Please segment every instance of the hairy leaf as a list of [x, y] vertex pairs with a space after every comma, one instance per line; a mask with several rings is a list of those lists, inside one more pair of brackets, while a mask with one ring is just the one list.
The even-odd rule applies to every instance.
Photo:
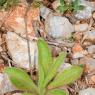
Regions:
[[43, 85], [45, 77], [44, 75], [44, 71], [42, 66], [43, 65], [39, 64], [39, 76], [38, 85], [40, 93], [43, 93], [44, 89]]
[[64, 61], [65, 57], [66, 57], [66, 53], [65, 52], [63, 53], [63, 52], [59, 54], [61, 55], [59, 55], [51, 66], [48, 72], [48, 74], [45, 80], [44, 86], [45, 85], [46, 86], [54, 77], [57, 73], [59, 68]]
[[66, 92], [66, 91], [59, 89], [52, 89], [54, 90], [50, 90], [47, 95], [68, 95]]
[[38, 63], [42, 65], [44, 70], [45, 76], [47, 75], [47, 71], [48, 71], [51, 65], [52, 61], [52, 55], [49, 48], [47, 43], [42, 39], [41, 38], [37, 41], [38, 49], [38, 60], [39, 62]]
[[48, 87], [50, 89], [58, 87], [69, 84], [73, 82], [78, 79], [81, 75], [83, 71], [83, 70], [84, 69], [79, 66], [73, 66], [69, 68], [63, 71], [63, 72], [58, 74], [55, 78], [53, 82], [52, 81]]
[[21, 69], [20, 69], [13, 67], [7, 67], [6, 69], [5, 67], [5, 72], [9, 77], [9, 78], [14, 85], [19, 89], [25, 91], [38, 92], [37, 86], [36, 86], [26, 72]]

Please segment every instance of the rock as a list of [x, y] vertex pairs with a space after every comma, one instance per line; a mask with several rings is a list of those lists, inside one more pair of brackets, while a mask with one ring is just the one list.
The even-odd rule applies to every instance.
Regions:
[[41, 17], [44, 17], [42, 18], [47, 19], [47, 17], [52, 11], [48, 8], [44, 6], [41, 6], [40, 9], [40, 13]]
[[5, 74], [0, 73], [0, 95], [4, 95], [4, 93], [10, 92], [16, 90], [16, 89], [12, 84], [9, 79], [7, 75]]
[[83, 23], [85, 24], [75, 24], [75, 31], [78, 32], [82, 32], [87, 31], [87, 30], [89, 26], [87, 23]]
[[95, 59], [89, 57], [85, 57], [80, 59], [80, 64], [85, 64], [89, 72], [95, 70]]
[[95, 95], [95, 88], [86, 88], [88, 89], [81, 90], [79, 93], [79, 95]]
[[[36, 22], [37, 22], [37, 25], [36, 25], [35, 25], [36, 27], [35, 28], [39, 28], [37, 26], [38, 25], [39, 25], [40, 20], [39, 19], [40, 15], [40, 11], [39, 8], [34, 8], [31, 6], [27, 13], [27, 21], [26, 19], [27, 24], [25, 27], [25, 19], [26, 5], [22, 3], [23, 4], [21, 4], [17, 6], [12, 9], [9, 10], [11, 11], [8, 11], [10, 15], [5, 15], [5, 12], [1, 12], [0, 10], [0, 18], [1, 22], [5, 22], [4, 25], [5, 28], [9, 31], [15, 31], [15, 32], [20, 34], [21, 36], [26, 37], [26, 27], [27, 25], [27, 30], [29, 35], [28, 35], [30, 39], [31, 39], [36, 36], [36, 31], [35, 33], [34, 25]], [[6, 16], [6, 19], [4, 19], [4, 16]], [[40, 29], [40, 26], [39, 27]]]
[[88, 48], [88, 53], [93, 54], [95, 54], [95, 45], [92, 45], [86, 48]]
[[87, 54], [87, 51], [84, 50], [80, 44], [81, 43], [75, 43], [75, 44], [72, 48], [73, 55], [72, 53], [73, 58], [78, 58], [85, 57], [83, 56]]
[[93, 42], [94, 44], [95, 42], [95, 30], [90, 30], [92, 31], [88, 31], [84, 33], [85, 40], [88, 40]]
[[[19, 67], [29, 70], [29, 58], [28, 54], [27, 41], [19, 36], [15, 33], [11, 32], [7, 32], [6, 39], [8, 50], [10, 54], [10, 55], [12, 58], [14, 62], [13, 64]], [[35, 42], [33, 41], [29, 41], [30, 47], [31, 58], [32, 68], [34, 63], [34, 58], [36, 61], [35, 63], [37, 67], [37, 58], [38, 60], [37, 55], [37, 46]], [[35, 59], [34, 57], [35, 55]]]
[[60, 16], [51, 14], [48, 16], [48, 20], [47, 18], [45, 22], [45, 27], [46, 31], [51, 37], [56, 38], [67, 38], [71, 37], [72, 32], [74, 32], [74, 27], [69, 21], [67, 18]]
[[81, 19], [89, 19], [92, 15], [92, 13], [95, 9], [95, 2], [90, 2], [85, 0], [81, 0], [80, 4], [84, 6], [85, 8], [83, 10], [79, 10], [75, 15], [76, 18]]

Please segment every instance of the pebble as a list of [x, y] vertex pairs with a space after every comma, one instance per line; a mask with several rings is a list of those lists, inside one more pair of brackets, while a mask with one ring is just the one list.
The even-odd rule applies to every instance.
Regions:
[[88, 48], [88, 53], [93, 54], [95, 54], [95, 45], [92, 45], [86, 48]]
[[71, 37], [72, 33], [73, 31], [74, 33], [74, 27], [69, 21], [66, 17], [64, 17], [57, 15], [50, 14], [45, 22], [45, 27], [46, 31], [51, 37], [56, 38], [64, 38], [62, 39], [67, 38]]
[[80, 64], [85, 64], [88, 69], [89, 72], [95, 70], [95, 59], [93, 58], [87, 57], [82, 58], [80, 60]]
[[90, 30], [92, 31], [88, 31], [84, 33], [85, 39], [86, 40], [87, 40], [91, 41], [95, 43], [95, 30]]
[[82, 32], [87, 31], [89, 25], [86, 23], [82, 23], [84, 24], [75, 24], [75, 31], [78, 32]]
[[41, 17], [44, 17], [42, 18], [47, 19], [47, 17], [52, 11], [48, 8], [44, 6], [41, 6], [40, 9], [40, 13]]
[[95, 88], [86, 88], [88, 89], [81, 90], [79, 93], [79, 95], [95, 95]]
[[81, 19], [89, 19], [92, 15], [92, 13], [95, 9], [95, 3], [94, 2], [90, 2], [85, 0], [81, 0], [81, 3], [79, 3], [85, 7], [83, 10], [79, 10], [75, 15], [76, 18]]

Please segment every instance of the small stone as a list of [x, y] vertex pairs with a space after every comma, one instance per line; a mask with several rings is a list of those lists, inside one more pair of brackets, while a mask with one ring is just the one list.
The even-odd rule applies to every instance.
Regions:
[[41, 6], [40, 9], [40, 13], [41, 17], [44, 17], [42, 18], [47, 19], [48, 16], [52, 11], [48, 8], [44, 6]]
[[95, 95], [95, 88], [86, 88], [88, 89], [81, 90], [79, 93], [79, 95]]
[[89, 57], [85, 57], [80, 59], [80, 64], [82, 64], [86, 65], [86, 66], [88, 69], [88, 71], [92, 71], [95, 70], [95, 59]]
[[75, 15], [76, 18], [81, 19], [89, 19], [92, 15], [92, 13], [95, 9], [95, 2], [85, 1], [87, 0], [81, 0], [80, 4], [84, 6], [84, 9], [82, 10], [78, 10], [78, 11]]
[[83, 32], [87, 31], [89, 25], [86, 23], [82, 24], [75, 24], [75, 31], [78, 32]]
[[56, 38], [64, 38], [62, 39], [67, 38], [71, 37], [72, 33], [73, 31], [74, 33], [74, 27], [69, 21], [66, 17], [64, 17], [56, 15], [50, 14], [46, 20], [45, 23], [45, 27], [47, 34], [49, 34], [51, 37]]
[[84, 33], [85, 39], [85, 40], [92, 41], [94, 44], [95, 42], [95, 30], [90, 30], [92, 31], [88, 31]]
[[86, 48], [88, 48], [88, 53], [93, 54], [95, 54], [95, 45], [92, 45]]

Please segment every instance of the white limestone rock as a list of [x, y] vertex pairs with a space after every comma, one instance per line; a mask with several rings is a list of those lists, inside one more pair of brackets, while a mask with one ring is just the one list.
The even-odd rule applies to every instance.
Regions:
[[95, 54], [95, 45], [92, 45], [86, 48], [88, 48], [88, 53], [93, 54]]
[[92, 31], [88, 31], [84, 33], [84, 39], [87, 40], [93, 41], [95, 44], [95, 30], [90, 30]]
[[10, 92], [18, 89], [15, 88], [15, 87], [11, 82], [6, 74], [4, 74], [0, 73], [0, 95], [4, 95], [5, 93]]
[[95, 95], [95, 88], [86, 88], [88, 89], [81, 90], [79, 93], [79, 95]]
[[89, 26], [87, 23], [82, 23], [84, 24], [75, 24], [75, 31], [78, 32], [82, 32], [87, 31], [87, 30]]
[[48, 8], [44, 6], [41, 6], [40, 8], [40, 12], [41, 18], [42, 16], [45, 20], [47, 17], [52, 11]]
[[74, 33], [74, 27], [69, 21], [67, 18], [61, 16], [50, 14], [46, 20], [45, 23], [45, 27], [46, 31], [51, 37], [56, 38], [69, 38], [71, 35], [73, 31]]
[[[16, 34], [12, 32], [7, 32], [6, 39], [8, 50], [14, 62], [13, 64], [19, 67], [29, 70], [29, 63], [28, 48], [26, 39], [21, 38], [21, 37]], [[32, 67], [34, 63], [34, 58], [36, 60], [35, 64], [37, 65], [37, 46], [35, 42], [33, 41], [29, 41], [30, 47], [30, 51], [31, 57]]]

